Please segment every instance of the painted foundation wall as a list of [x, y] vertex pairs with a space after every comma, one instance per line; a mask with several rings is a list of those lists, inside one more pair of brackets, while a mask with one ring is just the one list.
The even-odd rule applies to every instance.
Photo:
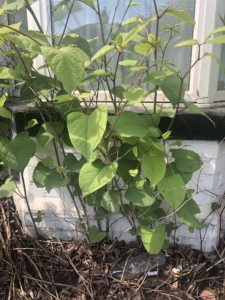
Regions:
[[[225, 228], [225, 222], [221, 219], [218, 211], [212, 213], [211, 206], [213, 202], [222, 202], [225, 189], [225, 142], [219, 143], [216, 141], [189, 141], [181, 141], [188, 146], [186, 148], [194, 151], [200, 155], [203, 163], [201, 170], [194, 173], [192, 180], [186, 185], [196, 190], [194, 199], [200, 207], [201, 213], [196, 216], [200, 221], [204, 221], [204, 227], [201, 231], [196, 229], [191, 234], [187, 226], [182, 224], [177, 220], [178, 229], [170, 236], [170, 242], [174, 241], [180, 244], [185, 244], [190, 245], [196, 249], [201, 249], [204, 251], [214, 251], [218, 243], [220, 236]], [[34, 218], [40, 210], [43, 214], [42, 222], [36, 223], [40, 235], [44, 238], [50, 238], [55, 237], [63, 240], [67, 240], [71, 238], [78, 238], [81, 234], [77, 231], [79, 223], [78, 215], [74, 207], [74, 205], [66, 188], [55, 188], [49, 193], [43, 188], [37, 188], [32, 179], [32, 175], [34, 168], [41, 158], [51, 156], [56, 159], [52, 143], [43, 148], [37, 144], [37, 149], [36, 156], [31, 159], [28, 166], [24, 172], [24, 176], [28, 199]], [[110, 224], [109, 239], [119, 238], [127, 243], [135, 239], [128, 232], [130, 226], [124, 217], [118, 211], [110, 216]], [[15, 194], [14, 200], [23, 225], [27, 233], [35, 236], [35, 231], [24, 199]], [[97, 224], [93, 218], [94, 212], [90, 206], [88, 209], [91, 224]], [[76, 202], [82, 215], [82, 207], [77, 197]], [[105, 231], [106, 221], [101, 221], [102, 230]], [[166, 222], [174, 221], [173, 215], [166, 219]], [[21, 179], [18, 186], [23, 193], [23, 187]], [[72, 152], [72, 148], [67, 148], [66, 152]], [[164, 208], [167, 204], [163, 204]], [[77, 155], [78, 160], [80, 155]]]

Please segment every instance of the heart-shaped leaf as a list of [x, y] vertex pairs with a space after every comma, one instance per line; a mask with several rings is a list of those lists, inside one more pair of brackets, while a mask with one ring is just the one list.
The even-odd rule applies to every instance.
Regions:
[[89, 235], [88, 233], [91, 242], [94, 243], [95, 243], [99, 242], [105, 238], [106, 234], [106, 232], [102, 232], [98, 230], [98, 228], [94, 225], [90, 228], [89, 233]]
[[23, 172], [23, 171], [27, 165], [31, 157], [34, 155], [35, 151], [35, 144], [29, 137], [29, 136], [28, 132], [21, 132], [11, 141], [10, 142], [7, 138], [0, 137], [0, 158], [4, 163], [4, 164], [13, 169], [18, 171]]
[[105, 131], [107, 122], [107, 115], [108, 111], [107, 109], [107, 105], [102, 105], [95, 110], [91, 115], [87, 115], [83, 113], [78, 112], [74, 112], [68, 115], [67, 119], [68, 125], [67, 123], [70, 138], [71, 142], [76, 150], [79, 152], [89, 161], [90, 158], [93, 151], [100, 142], [103, 135]]

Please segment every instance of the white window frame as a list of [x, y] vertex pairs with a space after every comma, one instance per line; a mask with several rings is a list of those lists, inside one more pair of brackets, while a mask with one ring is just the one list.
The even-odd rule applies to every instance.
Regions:
[[[196, 90], [198, 90], [202, 99], [198, 99], [199, 106], [205, 107], [214, 106], [222, 101], [225, 101], [225, 91], [217, 91], [217, 86], [219, 71], [219, 66], [215, 61], [209, 57], [206, 57], [196, 64], [192, 69], [190, 75], [189, 89], [185, 94], [185, 99], [188, 101], [196, 101]], [[193, 38], [198, 40], [200, 43], [204, 42], [210, 32], [222, 25], [219, 16], [219, 14], [224, 17], [225, 13], [225, 0], [196, 0], [195, 15], [196, 24], [194, 28]], [[37, 18], [45, 33], [52, 35], [51, 28], [51, 23], [50, 0], [39, 0], [32, 5], [32, 6]], [[201, 57], [206, 52], [212, 53], [219, 57], [221, 52], [221, 45], [206, 44], [202, 46], [201, 53]], [[29, 11], [27, 17], [29, 31], [30, 30], [37, 30], [37, 27]], [[195, 62], [198, 56], [198, 47], [196, 44], [192, 49], [192, 54], [191, 65]], [[44, 58], [40, 55], [35, 59], [34, 66], [37, 68], [44, 64]], [[101, 101], [109, 101], [109, 96], [104, 92], [100, 92], [98, 99]], [[159, 92], [158, 97], [158, 101], [161, 102], [164, 96]], [[153, 96], [149, 95], [146, 100], [152, 102], [153, 102]]]

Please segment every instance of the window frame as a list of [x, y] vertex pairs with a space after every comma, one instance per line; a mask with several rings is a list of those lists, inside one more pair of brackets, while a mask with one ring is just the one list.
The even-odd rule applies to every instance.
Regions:
[[[203, 107], [208, 107], [212, 105], [216, 105], [217, 102], [225, 101], [225, 91], [217, 91], [217, 86], [219, 71], [219, 66], [211, 57], [206, 57], [195, 65], [190, 72], [190, 78], [189, 89], [185, 94], [185, 100], [190, 101], [196, 101], [196, 93], [197, 89], [202, 99], [198, 99], [197, 103]], [[218, 18], [219, 13], [223, 16], [225, 13], [225, 0], [213, 0], [215, 1], [207, 0], [204, 1], [200, 0], [196, 0], [195, 15], [196, 24], [193, 33], [193, 38], [198, 40], [201, 44], [206, 39], [209, 33], [217, 27], [222, 26], [221, 23], [219, 16]], [[32, 6], [37, 18], [45, 33], [52, 35], [51, 22], [50, 0], [39, 0], [32, 5]], [[221, 45], [204, 44], [201, 50], [200, 57], [204, 55], [205, 52], [210, 52], [214, 54], [218, 57], [220, 57], [221, 49]], [[30, 13], [28, 11], [27, 16], [28, 30], [37, 30], [37, 26], [34, 21]], [[198, 45], [194, 45], [192, 48], [191, 64], [192, 66], [198, 57]], [[34, 60], [34, 66], [37, 70], [39, 66], [44, 65], [44, 58], [40, 55]], [[100, 91], [98, 97], [98, 101], [105, 102], [110, 100], [108, 95], [104, 91]], [[161, 92], [158, 92], [158, 102], [165, 100]], [[146, 99], [147, 102], [153, 102], [153, 95], [149, 95]], [[18, 88], [13, 95], [19, 96]], [[41, 73], [47, 75], [46, 70], [42, 69]]]

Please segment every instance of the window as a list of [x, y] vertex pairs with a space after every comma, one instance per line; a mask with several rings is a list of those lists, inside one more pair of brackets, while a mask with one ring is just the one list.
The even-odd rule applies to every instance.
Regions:
[[[219, 101], [225, 100], [225, 88], [222, 89], [222, 81], [225, 81], [224, 76], [219, 70], [217, 63], [208, 56], [204, 60], [194, 66], [186, 83], [186, 100], [193, 101], [196, 99], [196, 89], [198, 89], [201, 97], [197, 102], [203, 106], [208, 106]], [[225, 15], [225, 4], [224, 0], [216, 0], [212, 1], [208, 0], [178, 0], [174, 4], [175, 8], [188, 10], [189, 13], [195, 16], [196, 24], [193, 33], [193, 38], [198, 39], [202, 44], [209, 33], [217, 27], [223, 26], [218, 14]], [[98, 24], [90, 9], [80, 1], [75, 1], [76, 4], [69, 20], [66, 33], [76, 32], [77, 34], [84, 35], [89, 39], [98, 36]], [[64, 12], [65, 16], [59, 16], [56, 11], [51, 14], [51, 8], [57, 4], [60, 0], [39, 0], [32, 5], [38, 19], [46, 33], [50, 33], [57, 32], [56, 37], [56, 42], [59, 37], [66, 19], [67, 12], [65, 7]], [[196, 60], [198, 56], [198, 45], [188, 48], [187, 46], [178, 57], [173, 47], [169, 52], [170, 58], [182, 68], [186, 68]], [[114, 13], [117, 1], [112, 1], [100, 0], [102, 19], [105, 25], [106, 35], [110, 33], [110, 26]], [[140, 0], [141, 5], [132, 7], [126, 19], [135, 16], [148, 17], [153, 10], [153, 3], [149, 0]], [[206, 52], [212, 52], [225, 61], [224, 47], [219, 45], [205, 44], [202, 48], [201, 57]], [[114, 20], [117, 24], [121, 18], [123, 10], [127, 8], [124, 5], [127, 0], [119, 0], [119, 12]], [[37, 30], [37, 27], [28, 12], [27, 21], [29, 29]], [[92, 50], [95, 54], [96, 44], [101, 43], [101, 38], [92, 41]], [[40, 56], [35, 62], [36, 67], [45, 64]], [[192, 35], [191, 28], [185, 26], [184, 30], [184, 34], [188, 35]], [[165, 0], [156, 1], [162, 8], [170, 1]], [[119, 76], [122, 78], [126, 77], [121, 68]], [[102, 101], [106, 100], [105, 93], [102, 97]], [[147, 100], [152, 101], [149, 95]]]

